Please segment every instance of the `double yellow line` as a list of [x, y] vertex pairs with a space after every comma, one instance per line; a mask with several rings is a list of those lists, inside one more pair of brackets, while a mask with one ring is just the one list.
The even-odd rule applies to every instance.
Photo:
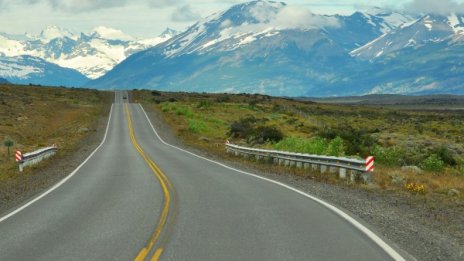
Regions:
[[[130, 136], [133, 145], [151, 169], [159, 181], [164, 194], [164, 205], [156, 228], [147, 246], [140, 250], [137, 256], [135, 257], [135, 261], [141, 261], [145, 259], [155, 245], [159, 239], [162, 232], [166, 224], [168, 219], [170, 206], [171, 202], [171, 197], [170, 190], [173, 190], [173, 187], [170, 181], [153, 160], [145, 153], [136, 140], [133, 128], [132, 121], [127, 102], [125, 105], [125, 112], [127, 119]], [[163, 247], [159, 246], [155, 251], [151, 259], [153, 261], [157, 261], [160, 257], [163, 251]]]

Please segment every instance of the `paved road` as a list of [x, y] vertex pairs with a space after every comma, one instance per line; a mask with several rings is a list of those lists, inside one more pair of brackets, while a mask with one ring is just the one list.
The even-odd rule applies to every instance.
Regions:
[[282, 186], [247, 175], [181, 151], [165, 144], [156, 136], [141, 106], [125, 103], [126, 93], [117, 92], [106, 139], [102, 145], [77, 172], [63, 184], [24, 209], [0, 222], [0, 260], [151, 260], [269, 260], [391, 260], [394, 252], [387, 253], [388, 246], [381, 247], [363, 232], [331, 210], [303, 195]]

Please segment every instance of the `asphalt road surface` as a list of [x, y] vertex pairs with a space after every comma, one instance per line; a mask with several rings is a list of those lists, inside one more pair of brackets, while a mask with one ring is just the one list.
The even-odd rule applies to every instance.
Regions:
[[127, 103], [127, 92], [116, 92], [106, 137], [102, 144], [79, 169], [44, 194], [0, 219], [0, 260], [216, 260], [402, 260], [398, 252], [369, 230], [339, 210], [292, 189], [221, 165], [170, 146], [159, 139], [140, 105]]

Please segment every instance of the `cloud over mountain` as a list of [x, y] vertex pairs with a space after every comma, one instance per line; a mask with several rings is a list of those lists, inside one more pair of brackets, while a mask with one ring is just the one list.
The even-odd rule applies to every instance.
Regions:
[[443, 15], [447, 15], [451, 13], [464, 13], [464, 3], [459, 3], [454, 0], [414, 0], [411, 2], [406, 4], [405, 7], [406, 10], [413, 13], [430, 13]]
[[172, 20], [178, 22], [186, 22], [195, 21], [201, 18], [201, 15], [197, 13], [193, 10], [192, 9], [190, 5], [184, 5], [177, 8], [176, 9], [173, 13], [172, 16]]

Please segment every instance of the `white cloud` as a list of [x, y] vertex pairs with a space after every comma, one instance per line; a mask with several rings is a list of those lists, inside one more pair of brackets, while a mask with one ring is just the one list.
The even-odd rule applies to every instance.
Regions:
[[184, 5], [177, 8], [176, 9], [172, 14], [172, 20], [176, 22], [186, 22], [195, 21], [201, 18], [201, 15], [192, 10], [191, 6], [189, 5]]
[[308, 9], [289, 6], [283, 8], [280, 12], [278, 12], [273, 22], [277, 27], [290, 28], [299, 28], [304, 29], [310, 27], [314, 28], [327, 27], [339, 27], [340, 25], [337, 19], [329, 17], [324, 17], [313, 13]]
[[161, 8], [171, 6], [173, 6], [181, 3], [185, 1], [181, 0], [148, 0], [148, 3], [150, 7], [157, 8]]
[[405, 9], [410, 12], [417, 13], [432, 13], [446, 15], [452, 13], [464, 13], [464, 3], [460, 3], [456, 1], [452, 0], [414, 0], [406, 4], [405, 5]]
[[[110, 8], [123, 6], [127, 4], [127, 0], [49, 0], [50, 5], [55, 9], [63, 10], [66, 11], [71, 12], [94, 11], [96, 10]], [[38, 1], [33, 1], [36, 2]]]
[[176, 5], [183, 2], [183, 0], [0, 0], [0, 7], [5, 8], [10, 6], [13, 4], [17, 6], [24, 5], [32, 6], [39, 4], [47, 4], [54, 10], [64, 11], [69, 12], [80, 12], [97, 11], [103, 9], [108, 9], [116, 7], [122, 7], [137, 4], [147, 6], [154, 8], [162, 8]]

